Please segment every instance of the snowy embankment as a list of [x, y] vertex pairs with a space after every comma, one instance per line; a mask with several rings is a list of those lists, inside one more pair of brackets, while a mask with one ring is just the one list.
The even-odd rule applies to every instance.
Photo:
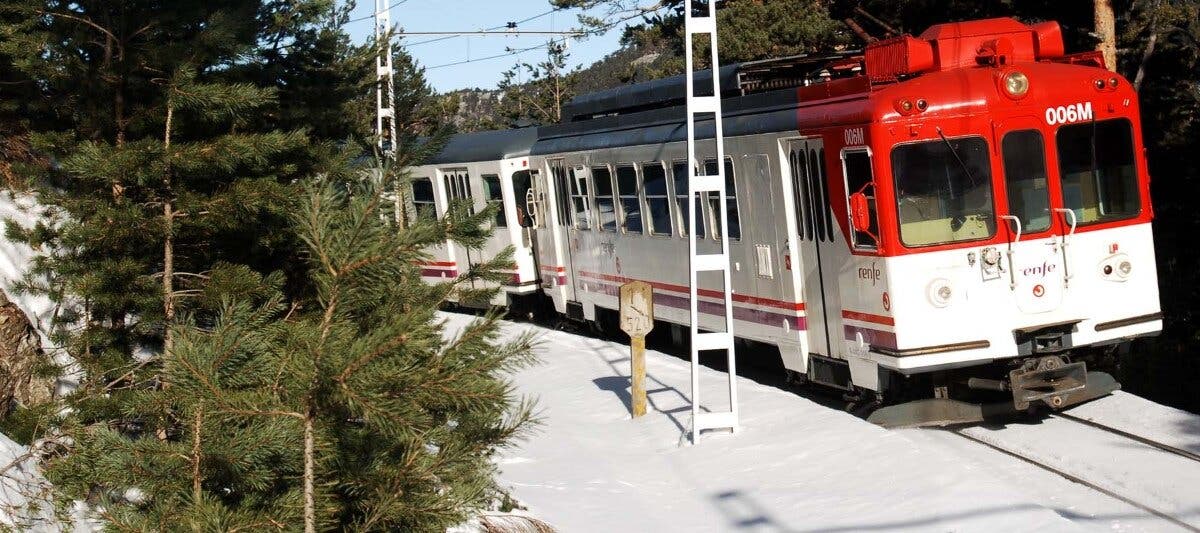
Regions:
[[[42, 475], [28, 448], [0, 434], [0, 527], [10, 527], [19, 530], [58, 531], [67, 528], [56, 518], [51, 497], [51, 486]], [[0, 238], [0, 285], [11, 302], [23, 311], [39, 334], [42, 346], [70, 374], [76, 370], [69, 357], [55, 349], [50, 342], [49, 334], [56, 307], [49, 297], [19, 292], [15, 288], [28, 272], [32, 260], [39, 252], [23, 244]], [[9, 219], [25, 227], [31, 227], [39, 221], [48, 221], [43, 209], [32, 196], [4, 191], [0, 193], [0, 224]], [[69, 528], [79, 532], [91, 529], [83, 518], [81, 508], [77, 505], [72, 515], [75, 524]], [[68, 377], [60, 380], [59, 393], [72, 387], [75, 381]]]
[[[1001, 531], [1089, 530], [1160, 531], [1174, 527], [1152, 515], [946, 431], [923, 429], [889, 431], [784, 390], [739, 378], [742, 430], [736, 434], [705, 434], [694, 447], [685, 439], [690, 417], [688, 362], [654, 351], [647, 352], [648, 415], [635, 421], [629, 417], [629, 349], [623, 345], [522, 324], [504, 323], [506, 335], [534, 328], [540, 334], [540, 364], [513, 376], [520, 392], [537, 397], [545, 424], [537, 435], [500, 458], [501, 483], [536, 516], [564, 531], [851, 531], [876, 530]], [[1093, 417], [1113, 413], [1178, 440], [1183, 429], [1176, 424], [1200, 424], [1200, 417], [1167, 408], [1124, 393], [1088, 406]], [[1107, 440], [1077, 441], [1071, 430], [1049, 428], [1042, 439], [1062, 438], [1062, 452], [1070, 456], [1083, 449], [1079, 461], [1103, 462]], [[708, 398], [723, 398], [724, 373], [705, 368], [700, 379]], [[458, 330], [475, 317], [445, 313], [449, 333]], [[1174, 487], [1181, 495], [1197, 492], [1194, 485]], [[970, 429], [1018, 435], [1018, 429]], [[1129, 475], [1155, 475], [1127, 468]]]

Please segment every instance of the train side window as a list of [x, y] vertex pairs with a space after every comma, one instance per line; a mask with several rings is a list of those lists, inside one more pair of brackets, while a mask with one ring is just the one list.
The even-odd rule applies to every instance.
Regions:
[[621, 165], [616, 168], [617, 193], [620, 199], [621, 216], [621, 222], [620, 226], [623, 232], [633, 234], [639, 234], [643, 233], [642, 213], [637, 172], [636, 168], [632, 165]]
[[793, 197], [797, 226], [797, 236], [802, 240], [810, 240], [812, 233], [808, 202], [807, 158], [805, 150], [801, 146], [800, 150], [794, 149], [789, 153], [793, 179]]
[[611, 174], [607, 166], [593, 166], [591, 170], [595, 194], [596, 216], [600, 231], [615, 232], [617, 227], [617, 216], [615, 206], [615, 193], [613, 187]]
[[809, 149], [809, 167], [812, 171], [812, 181], [820, 191], [813, 191], [821, 206], [821, 212], [817, 212], [817, 226], [818, 233], [816, 238], [833, 242], [833, 208], [829, 204], [829, 183], [824, 172], [824, 149], [820, 149], [822, 154], [818, 155], [816, 150]]
[[816, 174], [816, 180], [820, 185], [823, 198], [824, 210], [824, 225], [826, 232], [826, 238], [829, 242], [833, 242], [834, 238], [834, 230], [831, 205], [829, 198], [829, 189], [824, 155], [824, 147], [817, 151], [810, 151], [810, 160], [814, 167]]
[[670, 211], [670, 200], [667, 187], [666, 173], [662, 163], [658, 162], [650, 162], [641, 164], [643, 179], [643, 187], [648, 207], [646, 221], [651, 233], [655, 235], [672, 235], [672, 223]]
[[850, 223], [852, 245], [857, 249], [874, 250], [878, 248], [878, 221], [876, 201], [876, 193], [871, 164], [871, 155], [868, 149], [842, 150], [842, 159], [846, 189], [847, 205], [847, 213], [849, 213], [849, 199], [850, 195], [861, 192], [867, 197], [870, 216], [870, 224], [867, 232], [856, 231]]
[[482, 177], [485, 190], [485, 198], [489, 205], [495, 204], [497, 211], [495, 215], [495, 227], [499, 228], [503, 228], [507, 227], [507, 223], [501, 185], [499, 176], [485, 173]]
[[431, 220], [436, 218], [436, 205], [432, 181], [427, 177], [413, 178], [411, 185], [412, 192], [411, 197], [414, 209], [413, 215], [409, 219], [414, 221], [422, 218]]
[[588, 194], [588, 175], [586, 167], [572, 167], [572, 179], [570, 180], [572, 205], [574, 213], [574, 223], [576, 228], [582, 230], [587, 230], [591, 229], [590, 205]]
[[811, 196], [810, 206], [811, 226], [814, 240], [824, 243], [827, 239], [827, 220], [826, 215], [829, 211], [827, 187], [819, 172], [817, 151], [811, 148], [807, 151], [807, 159], [809, 182], [809, 192]]
[[[672, 165], [673, 183], [676, 200], [676, 217], [681, 237], [687, 237], [692, 226], [687, 219], [688, 183], [689, 175], [687, 161], [675, 161]], [[703, 203], [696, 204], [695, 223], [698, 238], [705, 238], [705, 228], [703, 214]]]
[[466, 203], [469, 213], [474, 214], [475, 210], [471, 188], [469, 174], [464, 170], [450, 170], [445, 172], [444, 181], [446, 185], [448, 201], [450, 205], [461, 203]]
[[1034, 233], [1049, 229], [1051, 220], [1049, 190], [1047, 176], [1043, 135], [1036, 129], [1009, 132], [1002, 138], [1002, 150], [1009, 214], [1017, 217], [1021, 222], [1023, 232]]
[[562, 160], [555, 160], [550, 163], [551, 174], [557, 202], [557, 213], [560, 225], [568, 226], [571, 225], [571, 214], [570, 187], [566, 169]]
[[[726, 188], [726, 208], [729, 227], [728, 233], [733, 240], [740, 240], [740, 224], [735, 181], [734, 166], [731, 158], [727, 157], [724, 166], [724, 177]], [[709, 213], [712, 218], [713, 235], [715, 239], [721, 239], [720, 209], [721, 211], [720, 200], [716, 194], [707, 193], [707, 203], [709, 207]], [[706, 175], [717, 175], [716, 159], [709, 159], [704, 162]]]

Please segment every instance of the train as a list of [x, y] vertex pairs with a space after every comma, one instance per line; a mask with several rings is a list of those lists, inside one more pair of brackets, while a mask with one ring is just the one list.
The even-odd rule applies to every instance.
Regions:
[[[652, 285], [655, 319], [671, 326], [689, 325], [688, 232], [696, 232], [698, 252], [713, 253], [728, 238], [735, 334], [739, 340], [776, 347], [789, 380], [834, 387], [871, 411], [869, 419], [886, 426], [935, 425], [981, 421], [997, 413], [1063, 409], [1113, 392], [1120, 384], [1096, 367], [1135, 338], [1158, 334], [1162, 325], [1151, 223], [1153, 215], [1137, 95], [1129, 81], [1107, 69], [1098, 51], [1066, 53], [1060, 25], [1052, 21], [1028, 25], [1009, 17], [938, 24], [921, 33], [872, 42], [864, 48], [728, 65], [716, 70], [723, 110], [724, 161], [716, 161], [712, 120], [697, 124], [697, 157], [687, 157], [683, 75], [582, 95], [565, 104], [558, 124], [458, 135], [422, 164], [409, 168], [412, 186], [406, 200], [410, 216], [444, 216], [452, 201], [499, 205], [492, 236], [482, 249], [467, 249], [451, 241], [430, 250], [421, 275], [430, 284], [453, 279], [482, 258], [512, 247], [511, 278], [487, 305], [514, 307], [538, 301], [566, 319], [597, 323], [612, 321], [621, 284], [639, 279]], [[723, 289], [718, 273], [699, 274], [699, 328], [723, 328]], [[695, 220], [687, 220], [689, 164], [726, 177], [727, 200], [696, 194]]]

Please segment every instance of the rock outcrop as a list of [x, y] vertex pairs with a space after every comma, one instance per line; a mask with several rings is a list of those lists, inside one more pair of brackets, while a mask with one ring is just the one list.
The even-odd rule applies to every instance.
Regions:
[[55, 378], [39, 376], [37, 370], [49, 362], [42, 349], [39, 334], [21, 309], [9, 300], [4, 293], [0, 290], [0, 417], [5, 416], [19, 406], [30, 407], [52, 401], [55, 389]]

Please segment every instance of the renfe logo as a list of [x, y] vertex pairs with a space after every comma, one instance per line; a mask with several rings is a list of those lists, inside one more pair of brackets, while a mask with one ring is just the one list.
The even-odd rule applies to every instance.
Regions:
[[876, 263], [872, 262], [870, 267], [862, 267], [858, 268], [858, 277], [862, 280], [870, 280], [873, 287], [881, 277], [881, 270], [876, 267]]
[[844, 132], [844, 144], [848, 146], [860, 145], [865, 144], [865, 136], [863, 128], [859, 127], [860, 128], [847, 128]]
[[1082, 121], [1092, 120], [1093, 116], [1093, 110], [1090, 102], [1085, 102], [1064, 106], [1053, 107], [1045, 109], [1045, 120], [1050, 125], [1072, 123]]
[[1023, 268], [1021, 272], [1026, 277], [1044, 277], [1048, 274], [1053, 272], [1057, 269], [1057, 264], [1050, 264], [1044, 261], [1043, 265]]

